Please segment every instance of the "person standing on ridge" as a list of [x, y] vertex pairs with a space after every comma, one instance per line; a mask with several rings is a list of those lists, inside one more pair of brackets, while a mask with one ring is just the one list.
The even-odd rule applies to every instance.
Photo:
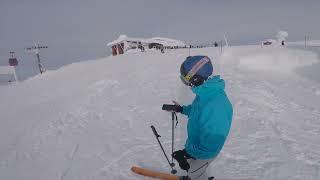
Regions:
[[166, 53], [164, 51], [164, 47], [162, 46], [160, 46], [161, 53]]
[[210, 59], [206, 56], [189, 56], [182, 64], [180, 70], [180, 77], [183, 83], [191, 88], [192, 91], [196, 96], [191, 105], [180, 105], [174, 101], [174, 108], [170, 111], [182, 113], [188, 117], [187, 131], [188, 137], [185, 145], [185, 149], [176, 151], [171, 156], [178, 161], [180, 168], [187, 171], [189, 180], [202, 180], [213, 179], [213, 177], [208, 177], [206, 171], [210, 163], [216, 158], [223, 147], [231, 127], [233, 111], [232, 105], [229, 100], [224, 90], [225, 86], [225, 81], [218, 76], [209, 77], [213, 74], [213, 67]]

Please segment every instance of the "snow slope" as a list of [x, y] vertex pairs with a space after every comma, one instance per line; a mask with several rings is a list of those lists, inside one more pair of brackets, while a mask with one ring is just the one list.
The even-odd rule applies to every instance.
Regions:
[[296, 45], [300, 46], [298, 45], [302, 46], [306, 46], [305, 45], [309, 46], [313, 46], [318, 47], [320, 46], [320, 40], [308, 40], [307, 42], [303, 41], [292, 42], [288, 42], [289, 45]]
[[[168, 50], [164, 55], [157, 51], [151, 51], [143, 53], [133, 52], [119, 56], [68, 65], [56, 71], [49, 72], [41, 76], [37, 76], [17, 85], [0, 87], [0, 112], [1, 116], [0, 139], [0, 179], [30, 180], [39, 179], [72, 179], [76, 180], [87, 179], [144, 179], [130, 172], [131, 165], [137, 165], [166, 172], [170, 172], [149, 126], [155, 124], [168, 153], [170, 149], [171, 123], [170, 114], [161, 111], [161, 105], [175, 99], [184, 104], [190, 102], [193, 97], [189, 89], [182, 85], [178, 76], [180, 63], [189, 55], [187, 49], [181, 50]], [[318, 57], [314, 52], [281, 48], [261, 48], [257, 46], [240, 46], [225, 49], [221, 56], [219, 48], [192, 49], [191, 55], [202, 54], [208, 55], [213, 61], [218, 73], [226, 80], [227, 85], [226, 90], [234, 106], [234, 118], [231, 132], [223, 150], [218, 159], [209, 168], [210, 173], [218, 177], [251, 177], [255, 179], [320, 179], [320, 85], [295, 73], [295, 68], [312, 65], [318, 61]], [[184, 146], [186, 118], [179, 115], [178, 136], [176, 142], [179, 147]]]

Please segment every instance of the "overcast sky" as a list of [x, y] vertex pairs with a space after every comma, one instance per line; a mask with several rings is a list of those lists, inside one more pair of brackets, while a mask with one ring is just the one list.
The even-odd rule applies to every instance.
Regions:
[[250, 44], [255, 43], [262, 39], [273, 37], [280, 30], [288, 31], [290, 41], [303, 40], [306, 34], [314, 39], [320, 39], [320, 25], [319, 20], [320, 0], [314, 0], [207, 0], [106, 0], [0, 0], [0, 61], [7, 62], [8, 51], [12, 50], [16, 51], [18, 56], [25, 61], [32, 61], [34, 57], [25, 53], [23, 49], [37, 41], [50, 48], [43, 51], [44, 60], [48, 66], [53, 68], [76, 61], [97, 58], [110, 53], [105, 44], [115, 39], [121, 34], [126, 34], [133, 37], [145, 37], [162, 36], [182, 40], [188, 43], [196, 43], [220, 40], [225, 32], [232, 44]]

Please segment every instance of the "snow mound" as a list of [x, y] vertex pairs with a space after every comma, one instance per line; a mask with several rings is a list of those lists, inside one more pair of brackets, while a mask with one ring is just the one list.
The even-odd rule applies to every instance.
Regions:
[[288, 36], [288, 32], [284, 31], [279, 31], [276, 36], [279, 42], [281, 41], [285, 41], [285, 40]]
[[320, 45], [320, 40], [307, 40], [307, 42], [303, 41], [292, 42], [288, 42], [288, 45], [296, 45], [303, 46], [307, 45], [308, 46], [312, 46], [319, 47]]
[[268, 72], [272, 73], [283, 74], [289, 74], [294, 73], [296, 68], [314, 64], [314, 63], [318, 62], [317, 56], [315, 53], [307, 51], [287, 49], [271, 48], [265, 48], [267, 49], [255, 50], [257, 51], [249, 54], [239, 57], [239, 64], [240, 68], [251, 70]]

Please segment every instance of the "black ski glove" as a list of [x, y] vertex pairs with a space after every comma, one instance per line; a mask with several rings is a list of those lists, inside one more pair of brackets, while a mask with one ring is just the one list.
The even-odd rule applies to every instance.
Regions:
[[163, 110], [172, 112], [176, 112], [181, 113], [183, 111], [183, 107], [179, 105], [173, 105], [167, 104], [163, 104], [162, 109]]
[[190, 168], [190, 166], [187, 160], [188, 159], [193, 158], [191, 159], [195, 159], [188, 154], [187, 153], [185, 149], [182, 150], [180, 150], [173, 152], [172, 157], [178, 162], [181, 169], [188, 171]]

